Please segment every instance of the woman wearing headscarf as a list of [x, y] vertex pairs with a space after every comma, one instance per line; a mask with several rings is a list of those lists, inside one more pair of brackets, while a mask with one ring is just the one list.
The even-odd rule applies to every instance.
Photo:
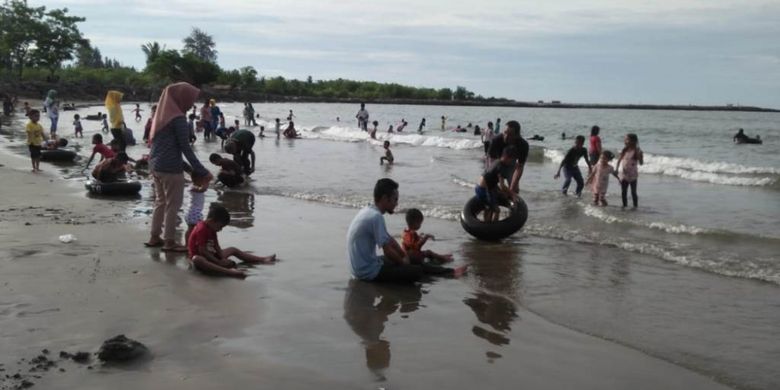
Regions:
[[124, 122], [123, 113], [121, 107], [121, 100], [123, 95], [120, 91], [109, 90], [106, 96], [105, 105], [108, 115], [109, 126], [113, 139], [117, 144], [119, 151], [125, 151], [126, 147], [126, 143], [124, 133]]
[[177, 222], [177, 214], [182, 204], [184, 188], [184, 167], [183, 154], [192, 168], [192, 182], [197, 186], [206, 186], [213, 177], [202, 165], [191, 148], [189, 140], [190, 131], [185, 114], [193, 104], [200, 93], [199, 89], [185, 82], [180, 82], [166, 86], [159, 100], [153, 120], [149, 138], [151, 143], [150, 160], [150, 168], [154, 182], [155, 200], [150, 239], [145, 245], [153, 247], [161, 247], [165, 251], [186, 252], [187, 248], [175, 242], [175, 231]]
[[59, 111], [59, 102], [57, 99], [57, 91], [52, 89], [48, 91], [47, 95], [44, 101], [44, 106], [46, 109], [47, 114], [51, 122], [50, 133], [52, 138], [56, 138], [57, 127]]

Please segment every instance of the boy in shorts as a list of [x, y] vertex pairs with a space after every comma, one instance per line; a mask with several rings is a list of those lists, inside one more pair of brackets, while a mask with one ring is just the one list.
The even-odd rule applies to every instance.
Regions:
[[503, 168], [512, 164], [517, 157], [517, 149], [513, 144], [503, 149], [500, 159], [492, 164], [483, 174], [478, 185], [474, 188], [477, 196], [486, 207], [484, 214], [484, 222], [494, 222], [498, 220], [499, 216], [498, 200], [499, 192], [507, 196], [514, 197], [514, 193], [509, 190], [507, 183], [512, 178], [503, 177], [502, 172]]
[[264, 257], [253, 255], [233, 247], [222, 249], [219, 245], [217, 235], [230, 221], [230, 214], [226, 208], [218, 204], [211, 204], [206, 220], [198, 222], [189, 236], [188, 247], [189, 259], [193, 266], [204, 273], [241, 278], [248, 276], [244, 271], [236, 269], [236, 263], [227, 258], [234, 256], [246, 263], [256, 263], [270, 264], [276, 261], [276, 254]]
[[43, 128], [39, 123], [40, 117], [40, 112], [34, 109], [29, 111], [28, 116], [30, 120], [26, 125], [25, 129], [27, 136], [27, 141], [32, 163], [32, 172], [36, 173], [41, 171], [39, 168], [42, 147], [41, 146], [46, 138]]

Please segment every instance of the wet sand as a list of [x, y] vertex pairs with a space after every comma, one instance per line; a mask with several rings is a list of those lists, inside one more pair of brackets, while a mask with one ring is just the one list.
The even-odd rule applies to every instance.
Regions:
[[[278, 253], [279, 264], [255, 267], [247, 280], [219, 279], [192, 272], [183, 255], [171, 255], [143, 247], [149, 217], [128, 212], [128, 202], [90, 199], [83, 189], [61, 180], [51, 165], [43, 164], [44, 174], [29, 174], [29, 159], [0, 153], [0, 171], [5, 183], [0, 211], [0, 341], [4, 374], [19, 374], [41, 388], [127, 389], [136, 388], [204, 389], [250, 387], [313, 388], [431, 388], [636, 389], [712, 389], [728, 388], [702, 375], [630, 348], [556, 325], [525, 309], [514, 289], [523, 288], [521, 268], [516, 266], [518, 249], [499, 247], [471, 251], [454, 236], [452, 223], [428, 218], [424, 229], [439, 236], [430, 249], [456, 252], [457, 263], [472, 263], [472, 273], [460, 280], [438, 280], [415, 287], [386, 286], [350, 281], [343, 237], [355, 210], [277, 197], [226, 192], [220, 198], [233, 212], [236, 222], [221, 233], [222, 247], [235, 245], [262, 255]], [[66, 371], [30, 372], [28, 361], [43, 350], [96, 352], [103, 340], [122, 333], [149, 346], [151, 358], [129, 366], [103, 366], [95, 360], [85, 365], [63, 360], [56, 363]], [[401, 233], [403, 216], [387, 217], [390, 232]], [[61, 234], [74, 234], [78, 240], [68, 244], [58, 242]], [[19, 385], [19, 379], [1, 379], [0, 388]]]

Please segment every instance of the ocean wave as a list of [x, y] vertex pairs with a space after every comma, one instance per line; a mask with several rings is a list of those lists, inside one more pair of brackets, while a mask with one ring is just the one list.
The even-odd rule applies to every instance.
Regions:
[[[645, 153], [645, 164], [639, 167], [639, 173], [678, 177], [686, 180], [716, 184], [738, 186], [770, 186], [778, 183], [778, 176], [780, 176], [780, 169], [768, 167], [753, 167], [723, 162], [709, 162], [688, 158], [662, 156]], [[559, 150], [551, 149], [545, 149], [544, 156], [555, 163], [559, 163], [563, 160], [564, 152]]]
[[531, 235], [573, 242], [618, 248], [629, 252], [652, 256], [679, 265], [711, 272], [725, 276], [751, 279], [780, 284], [780, 271], [775, 265], [776, 261], [770, 259], [755, 259], [751, 261], [746, 261], [736, 254], [719, 253], [717, 256], [670, 243], [657, 244], [648, 242], [629, 241], [619, 237], [600, 236], [598, 233], [567, 229], [562, 227], [541, 225], [532, 223], [524, 226], [524, 232]]
[[682, 234], [680, 233], [695, 235], [713, 232], [710, 230], [694, 226], [690, 226], [682, 224], [675, 224], [663, 222], [645, 222], [634, 219], [626, 219], [611, 215], [604, 210], [603, 208], [594, 206], [590, 204], [584, 204], [584, 211], [585, 215], [598, 219], [606, 223], [611, 224], [615, 223], [628, 224], [636, 226], [649, 228], [675, 234]]
[[368, 132], [362, 131], [356, 128], [335, 126], [329, 127], [320, 126], [310, 129], [303, 128], [301, 132], [302, 138], [319, 139], [352, 142], [368, 141], [373, 143], [380, 144], [386, 139], [395, 144], [405, 144], [414, 146], [435, 147], [461, 150], [481, 148], [483, 145], [480, 139], [473, 139], [450, 137], [446, 137], [422, 134], [408, 133], [397, 133], [377, 132], [376, 139], [371, 139]]

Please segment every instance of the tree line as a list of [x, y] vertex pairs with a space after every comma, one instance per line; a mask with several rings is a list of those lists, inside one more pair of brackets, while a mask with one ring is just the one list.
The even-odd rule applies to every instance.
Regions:
[[117, 88], [138, 89], [155, 89], [171, 82], [186, 81], [197, 86], [209, 85], [216, 88], [253, 95], [294, 96], [330, 99], [399, 99], [461, 101], [487, 100], [492, 101], [505, 101], [505, 99], [484, 98], [461, 86], [440, 89], [411, 87], [398, 84], [340, 79], [332, 80], [314, 80], [310, 75], [305, 81], [280, 77], [263, 77], [252, 65], [230, 70], [220, 68], [217, 62], [216, 44], [212, 36], [198, 28], [193, 28], [190, 34], [184, 38], [182, 50], [169, 49], [157, 42], [148, 42], [140, 47], [146, 58], [145, 68], [141, 70], [122, 65], [117, 59], [104, 57], [79, 30], [78, 24], [86, 21], [84, 17], [71, 15], [67, 8], [47, 10], [45, 6], [33, 7], [25, 0], [5, 0], [0, 7], [0, 78], [7, 80], [70, 83], [84, 82]]

